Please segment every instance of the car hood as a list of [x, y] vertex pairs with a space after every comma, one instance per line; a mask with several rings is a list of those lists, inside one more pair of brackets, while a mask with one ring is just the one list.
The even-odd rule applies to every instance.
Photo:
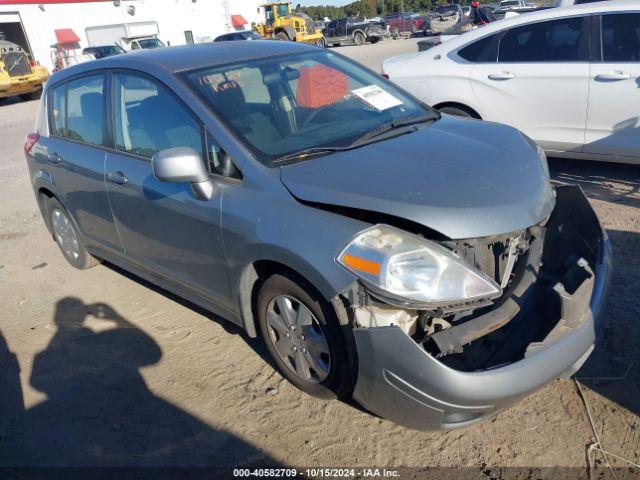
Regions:
[[438, 121], [415, 132], [355, 149], [312, 159], [281, 168], [281, 180], [295, 198], [307, 202], [353, 208], [395, 216], [418, 223], [452, 239], [474, 238], [501, 234], [524, 229], [541, 222], [549, 216], [555, 204], [555, 198], [546, 171], [537, 153], [517, 130], [507, 126], [473, 120], [463, 120], [445, 115]]

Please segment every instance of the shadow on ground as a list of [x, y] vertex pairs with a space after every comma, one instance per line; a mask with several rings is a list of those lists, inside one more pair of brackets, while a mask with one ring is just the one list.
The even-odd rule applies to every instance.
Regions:
[[[228, 432], [215, 429], [177, 407], [153, 394], [144, 382], [139, 369], [159, 362], [162, 356], [160, 348], [151, 337], [124, 318], [106, 304], [85, 305], [79, 299], [68, 297], [57, 302], [54, 320], [57, 330], [47, 348], [35, 356], [30, 382], [33, 387], [47, 395], [47, 400], [29, 409], [24, 408], [19, 378], [19, 366], [0, 333], [0, 442], [0, 467], [77, 466], [105, 467], [114, 466], [148, 467], [153, 466], [227, 468], [262, 465], [273, 467], [279, 464], [252, 445]], [[87, 328], [88, 318], [94, 325], [101, 325], [99, 329]]]

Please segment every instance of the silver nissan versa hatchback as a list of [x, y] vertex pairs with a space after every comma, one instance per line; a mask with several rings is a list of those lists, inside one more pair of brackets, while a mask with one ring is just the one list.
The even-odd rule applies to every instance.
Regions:
[[26, 137], [25, 150], [33, 186], [46, 225], [70, 264], [83, 269], [104, 259], [243, 327], [251, 338], [260, 335], [283, 376], [304, 391], [323, 398], [352, 396], [368, 410], [416, 430], [460, 427], [487, 418], [555, 378], [571, 376], [589, 356], [598, 337], [610, 271], [610, 245], [600, 223], [579, 187], [551, 187], [545, 154], [528, 137], [505, 125], [442, 116], [378, 75], [331, 51], [288, 42], [233, 42], [143, 51], [85, 63], [56, 73], [47, 84], [35, 130]]

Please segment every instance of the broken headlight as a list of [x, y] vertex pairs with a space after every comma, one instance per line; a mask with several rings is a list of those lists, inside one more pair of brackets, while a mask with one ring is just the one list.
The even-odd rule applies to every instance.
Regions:
[[453, 252], [436, 243], [387, 225], [378, 225], [363, 231], [354, 238], [338, 256], [338, 262], [361, 279], [372, 291], [385, 299], [406, 304], [427, 305], [436, 307], [498, 297], [503, 292], [498, 284], [480, 271], [468, 265]]

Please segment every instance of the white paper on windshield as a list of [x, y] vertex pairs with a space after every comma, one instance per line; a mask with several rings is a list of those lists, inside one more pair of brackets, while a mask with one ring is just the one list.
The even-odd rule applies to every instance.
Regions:
[[402, 101], [401, 101], [375, 84], [370, 86], [359, 88], [351, 91], [356, 96], [373, 108], [379, 111], [383, 111], [396, 106], [402, 105]]

